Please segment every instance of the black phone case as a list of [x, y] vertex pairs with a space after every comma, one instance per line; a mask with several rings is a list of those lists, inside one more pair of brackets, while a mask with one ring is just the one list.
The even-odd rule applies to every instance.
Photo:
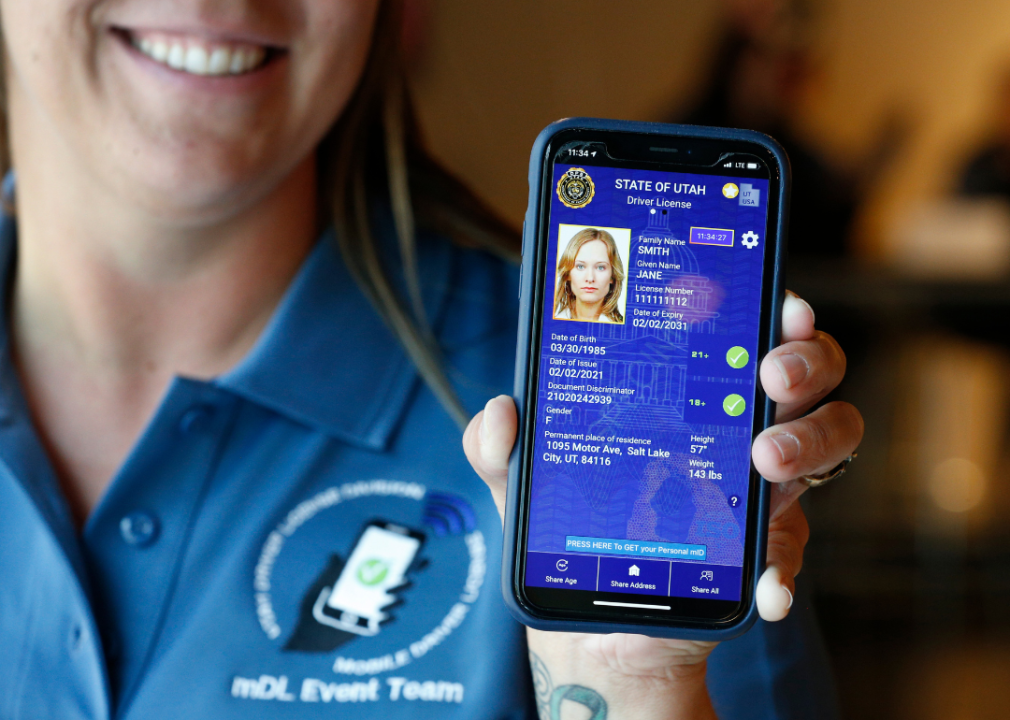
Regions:
[[[766, 353], [779, 344], [781, 332], [781, 314], [784, 297], [784, 267], [790, 182], [789, 162], [784, 150], [772, 138], [756, 131], [588, 118], [570, 118], [550, 124], [538, 136], [532, 148], [529, 170], [529, 201], [523, 229], [523, 257], [520, 281], [520, 309], [514, 394], [519, 416], [519, 432], [510, 460], [505, 517], [501, 584], [505, 602], [511, 613], [523, 624], [539, 630], [597, 633], [621, 632], [691, 640], [720, 641], [738, 636], [751, 627], [758, 617], [754, 589], [765, 567], [768, 531], [769, 483], [761, 481], [756, 499], [758, 520], [753, 539], [757, 544], [752, 574], [744, 579], [751, 584], [750, 604], [734, 621], [727, 623], [696, 622], [684, 623], [672, 622], [668, 625], [559, 619], [537, 616], [519, 600], [521, 531], [522, 523], [522, 492], [520, 472], [525, 460], [523, 456], [527, 390], [530, 380], [530, 353], [537, 350], [531, 347], [535, 308], [533, 301], [538, 236], [543, 198], [543, 171], [550, 140], [561, 131], [580, 128], [664, 136], [705, 138], [749, 141], [764, 146], [777, 161], [780, 180], [771, 288], [769, 345], [763, 349]], [[765, 398], [763, 427], [774, 424], [775, 403]]]

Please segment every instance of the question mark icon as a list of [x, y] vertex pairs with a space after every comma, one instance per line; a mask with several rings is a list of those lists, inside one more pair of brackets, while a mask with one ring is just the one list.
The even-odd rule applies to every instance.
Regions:
[[733, 495], [728, 498], [729, 503], [732, 508], [736, 508], [740, 501], [740, 497]]

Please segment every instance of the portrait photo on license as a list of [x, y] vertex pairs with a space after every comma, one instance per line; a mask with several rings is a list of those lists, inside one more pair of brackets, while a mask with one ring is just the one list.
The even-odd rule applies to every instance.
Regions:
[[564, 320], [623, 324], [625, 320], [627, 279], [629, 264], [631, 229], [610, 227], [567, 224], [558, 224], [558, 238], [556, 280], [553, 318]]

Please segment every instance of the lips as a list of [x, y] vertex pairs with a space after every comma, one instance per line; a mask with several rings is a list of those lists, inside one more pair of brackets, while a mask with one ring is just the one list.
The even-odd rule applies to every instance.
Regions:
[[597, 289], [596, 287], [582, 287], [583, 292], [590, 293], [594, 293], [598, 290]]
[[120, 31], [129, 43], [141, 53], [156, 62], [177, 71], [194, 75], [217, 77], [243, 75], [257, 70], [267, 63], [276, 50], [267, 46], [243, 42], [230, 42], [211, 40], [196, 36], [152, 31], [124, 30]]

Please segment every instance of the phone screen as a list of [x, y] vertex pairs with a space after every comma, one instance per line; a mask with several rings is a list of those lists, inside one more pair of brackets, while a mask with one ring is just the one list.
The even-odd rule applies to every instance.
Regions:
[[756, 371], [768, 330], [762, 309], [766, 284], [766, 236], [771, 230], [768, 207], [778, 186], [764, 159], [738, 146], [716, 154], [708, 165], [618, 161], [609, 156], [606, 142], [579, 141], [556, 147], [547, 160], [550, 196], [541, 227], [536, 389], [527, 406], [533, 420], [525, 511], [525, 562], [521, 571], [526, 599], [535, 606], [600, 614], [634, 612], [719, 619], [731, 616], [741, 604], [745, 566], [754, 560], [746, 542], [757, 478], [749, 460], [753, 436], [762, 426], [764, 407]]
[[394, 602], [395, 598], [389, 591], [403, 584], [408, 570], [423, 542], [419, 534], [391, 524], [372, 523], [366, 526], [325, 603], [325, 608], [335, 612], [323, 614], [331, 621], [326, 624], [359, 634], [375, 634], [386, 615], [383, 609]]

